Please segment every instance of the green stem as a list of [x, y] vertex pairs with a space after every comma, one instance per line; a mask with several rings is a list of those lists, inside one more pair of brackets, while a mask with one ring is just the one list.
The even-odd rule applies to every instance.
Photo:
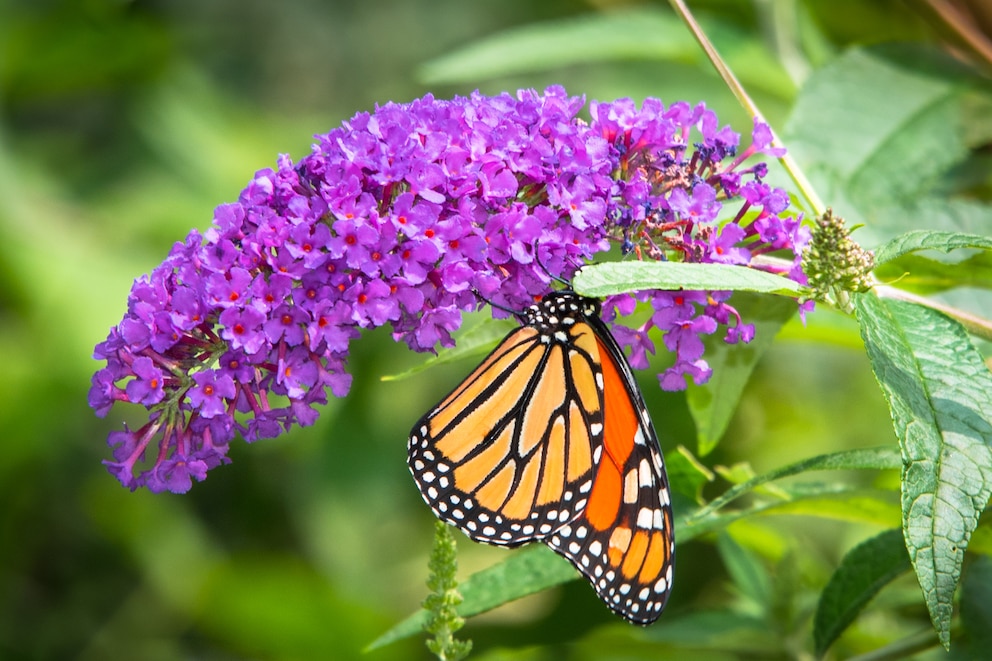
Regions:
[[[682, 0], [670, 0], [673, 9], [684, 21], [718, 73], [748, 113], [754, 118], [768, 125], [756, 104], [751, 98], [695, 20], [688, 8]], [[787, 171], [815, 215], [820, 216], [825, 212], [826, 207], [801, 169], [788, 151], [779, 160]], [[776, 133], [772, 130], [772, 145], [776, 147], [784, 147]]]
[[850, 657], [848, 661], [897, 661], [910, 657], [915, 653], [939, 647], [939, 642], [933, 630], [926, 630], [897, 641], [891, 644], [873, 651], [853, 657]]
[[[992, 321], [957, 308], [887, 285], [876, 283], [871, 288], [878, 296], [882, 297], [910, 302], [936, 310], [958, 321], [970, 334], [992, 342]], [[755, 260], [756, 265], [762, 263], [780, 268], [790, 266], [791, 262], [772, 256], [762, 256], [760, 260]]]

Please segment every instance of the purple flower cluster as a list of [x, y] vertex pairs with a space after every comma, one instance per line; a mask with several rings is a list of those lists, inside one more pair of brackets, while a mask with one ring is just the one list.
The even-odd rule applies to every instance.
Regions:
[[[739, 134], [719, 125], [715, 114], [704, 106], [676, 103], [666, 108], [658, 99], [647, 99], [640, 108], [626, 99], [607, 104], [591, 103], [592, 126], [615, 147], [618, 159], [618, 179], [608, 232], [615, 236], [619, 230], [622, 251], [657, 260], [744, 265], [781, 273], [805, 285], [807, 279], [801, 268], [802, 251], [810, 241], [810, 230], [802, 224], [802, 216], [783, 216], [790, 200], [786, 192], [762, 182], [768, 168], [762, 161], [743, 168], [743, 163], [759, 152], [778, 158], [785, 150], [771, 147], [772, 134], [768, 126], [755, 120], [751, 145], [738, 153]], [[752, 325], [744, 324], [736, 310], [726, 302], [731, 292], [673, 291], [652, 290], [610, 297], [603, 306], [605, 320], [632, 313], [638, 301], [650, 303], [655, 313], [636, 330], [615, 324], [612, 331], [622, 346], [629, 348], [631, 366], [642, 370], [648, 367], [647, 355], [656, 351], [648, 332], [654, 327], [661, 331], [666, 348], [675, 355], [674, 364], [659, 375], [660, 386], [667, 391], [684, 390], [687, 376], [700, 385], [708, 380], [712, 371], [703, 357], [703, 336], [725, 326], [727, 343], [750, 342], [755, 331]], [[770, 261], [754, 262], [754, 258], [770, 254], [787, 255], [783, 268]], [[726, 203], [740, 204], [732, 218], [717, 222]], [[689, 144], [692, 128], [699, 130], [702, 140]], [[812, 310], [812, 303], [804, 303], [800, 311]]]
[[[770, 153], [768, 128], [756, 123], [753, 144], [735, 157], [738, 137], [702, 106], [646, 100], [639, 110], [630, 100], [590, 105], [591, 122], [576, 117], [585, 101], [555, 86], [544, 91], [438, 100], [428, 96], [408, 104], [387, 104], [319, 137], [311, 153], [295, 163], [281, 156], [276, 169], [259, 171], [235, 203], [220, 206], [205, 237], [194, 231], [149, 275], [134, 282], [126, 315], [94, 353], [107, 364], [95, 374], [88, 401], [101, 417], [117, 402], [139, 403], [150, 411], [146, 425], [111, 433], [114, 461], [104, 462], [125, 487], [184, 493], [211, 468], [227, 461], [228, 444], [238, 432], [248, 441], [275, 436], [295, 424], [312, 425], [328, 391], [343, 397], [351, 386], [346, 366], [350, 341], [363, 329], [390, 324], [395, 339], [420, 352], [450, 345], [462, 313], [490, 302], [506, 309], [522, 309], [549, 290], [552, 277], [568, 278], [593, 255], [616, 244], [642, 258], [744, 264], [765, 251], [788, 252], [793, 259], [790, 276], [802, 280], [797, 260], [808, 237], [798, 218], [782, 216], [788, 196], [762, 182], [764, 164], [741, 167], [754, 152]], [[656, 312], [638, 329], [615, 328], [619, 340], [631, 347], [634, 366], [646, 367], [647, 330], [658, 327], [677, 362], [661, 376], [663, 388], [684, 388], [686, 373], [700, 382], [708, 376], [699, 335], [727, 326], [727, 341], [749, 340], [752, 333], [720, 292], [644, 292], [612, 298], [606, 314], [630, 311], [636, 300], [650, 301]], [[741, 205], [734, 218], [717, 223], [723, 205], [733, 200]]]

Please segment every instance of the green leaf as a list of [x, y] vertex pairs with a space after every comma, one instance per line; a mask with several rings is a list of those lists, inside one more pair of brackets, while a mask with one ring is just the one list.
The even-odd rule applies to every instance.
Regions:
[[992, 100], [987, 83], [946, 54], [906, 44], [884, 44], [863, 48], [853, 48], [812, 74], [804, 84], [782, 136], [824, 200], [829, 199], [834, 210], [853, 224], [871, 221], [863, 231], [878, 241], [910, 228], [942, 229], [976, 233], [985, 232], [992, 221], [992, 207], [966, 198], [948, 199], [956, 167], [966, 162], [983, 140], [972, 136], [982, 130], [968, 130], [973, 125], [987, 127]]
[[713, 481], [714, 477], [713, 473], [696, 459], [688, 449], [683, 446], [679, 445], [674, 453], [666, 452], [665, 461], [666, 471], [673, 490], [684, 495], [698, 503], [702, 501], [702, 490], [705, 485]]
[[[418, 78], [429, 84], [471, 82], [474, 86], [481, 80], [547, 71], [591, 63], [614, 62], [659, 62], [700, 63], [705, 76], [713, 76], [693, 38], [682, 22], [670, 11], [645, 7], [613, 10], [510, 28], [488, 37], [474, 40], [467, 46], [426, 63], [418, 72]], [[792, 99], [796, 87], [778, 60], [760, 40], [729, 21], [705, 20], [705, 29], [720, 51], [750, 89], [758, 89], [782, 99]]]
[[721, 264], [711, 264], [631, 261], [602, 263], [586, 266], [576, 273], [573, 280], [573, 289], [582, 296], [600, 297], [634, 291], [649, 290], [747, 291], [780, 294], [795, 297], [800, 296], [804, 290], [802, 286], [784, 277], [747, 267]]
[[750, 343], [729, 345], [721, 336], [711, 335], [704, 338], [706, 359], [713, 371], [710, 380], [701, 387], [689, 382], [687, 393], [687, 400], [690, 412], [696, 425], [698, 450], [703, 457], [714, 449], [728, 426], [752, 372], [761, 357], [771, 345], [778, 331], [798, 311], [794, 301], [783, 298], [742, 294], [733, 298], [733, 305], [747, 322], [755, 325], [755, 337]]
[[770, 605], [772, 588], [772, 581], [766, 568], [758, 556], [736, 542], [729, 534], [723, 533], [718, 536], [716, 546], [722, 561], [730, 576], [737, 591], [743, 596], [758, 606], [762, 613], [766, 613]]
[[430, 61], [420, 69], [418, 77], [427, 83], [472, 81], [592, 62], [611, 60], [671, 60], [690, 61], [697, 58], [697, 50], [690, 34], [676, 17], [668, 11], [636, 10], [596, 14], [553, 22], [539, 23], [508, 30], [486, 39], [474, 41], [470, 46]]
[[[478, 572], [459, 584], [459, 590], [465, 601], [456, 609], [460, 616], [467, 617], [484, 612], [508, 602], [578, 578], [579, 574], [568, 562], [543, 545], [535, 544], [511, 554], [506, 560]], [[400, 622], [370, 644], [366, 649], [370, 650], [378, 648], [400, 639], [419, 633], [426, 622], [427, 613], [422, 609]]]
[[885, 497], [895, 494], [884, 493], [879, 496], [867, 495], [859, 491], [851, 490], [849, 485], [834, 484], [825, 484], [816, 486], [824, 495], [818, 495], [812, 485], [804, 485], [803, 489], [785, 489], [791, 499], [774, 505], [764, 512], [770, 515], [779, 515], [783, 514], [814, 517], [856, 523], [870, 524], [882, 527], [896, 525], [900, 520], [900, 509], [898, 503]]
[[814, 619], [814, 640], [816, 657], [821, 657], [857, 616], [869, 601], [887, 584], [902, 574], [910, 570], [911, 566], [901, 531], [895, 529], [880, 534], [860, 544], [847, 553], [821, 594]]
[[973, 534], [969, 544], [969, 551], [973, 553], [979, 553], [992, 557], [992, 527], [987, 523], [978, 527]]
[[984, 251], [958, 262], [944, 262], [913, 254], [908, 254], [890, 261], [875, 270], [875, 276], [884, 281], [898, 281], [900, 288], [907, 289], [920, 293], [930, 294], [958, 287], [967, 287], [992, 289], [992, 252]]
[[949, 646], [952, 600], [968, 541], [992, 493], [992, 425], [987, 417], [992, 409], [992, 376], [962, 326], [937, 311], [907, 302], [881, 299], [870, 293], [855, 296], [856, 310], [871, 365], [888, 404], [904, 459], [902, 486], [903, 529], [908, 549], [933, 622], [943, 646]]
[[955, 232], [926, 230], [913, 230], [890, 240], [874, 251], [877, 264], [882, 264], [912, 252], [929, 249], [947, 252], [957, 249], [965, 248], [992, 249], [992, 238], [985, 236]]
[[490, 351], [496, 344], [501, 339], [517, 325], [511, 320], [499, 320], [488, 318], [456, 334], [456, 345], [451, 348], [442, 350], [436, 355], [411, 368], [396, 374], [382, 376], [381, 381], [396, 381], [405, 379], [427, 369], [470, 357], [484, 355]]
[[772, 658], [781, 653], [781, 649], [774, 637], [768, 635], [768, 619], [749, 614], [725, 610], [699, 610], [667, 615], [645, 632], [645, 636], [655, 642], [672, 644], [694, 650], [725, 650], [728, 654], [724, 656], [704, 653], [700, 655], [673, 656], [669, 658], [718, 659], [738, 659], [748, 655], [757, 658]]
[[[782, 489], [785, 500], [761, 503], [744, 508], [717, 514], [710, 514], [703, 518], [676, 519], [677, 543], [683, 543], [712, 532], [725, 529], [733, 524], [760, 516], [794, 515], [878, 526], [890, 525], [899, 519], [898, 507], [890, 508], [880, 498], [852, 497], [849, 488], [845, 494], [839, 494], [837, 485], [820, 485], [820, 489], [831, 497], [817, 495], [816, 489]], [[843, 501], [837, 498], [843, 495]]]
[[[802, 89], [786, 128], [793, 138], [800, 137], [802, 158], [831, 164], [844, 176], [859, 180], [869, 164], [881, 164], [881, 154], [904, 152], [901, 135], [909, 135], [926, 141], [917, 148], [939, 148], [939, 153], [906, 154], [911, 160], [906, 163], [893, 163], [877, 171], [884, 185], [909, 192], [962, 158], [965, 149], [960, 136], [950, 134], [954, 124], [942, 129], [926, 115], [936, 109], [949, 114], [942, 106], [960, 93], [956, 85], [974, 76], [949, 58], [935, 51], [921, 51], [918, 47], [885, 44], [874, 47], [850, 50], [811, 76]], [[932, 125], [939, 130], [934, 136], [924, 136], [920, 128]], [[913, 178], [900, 183], [891, 175], [901, 172]]]
[[368, 619], [354, 598], [346, 598], [338, 594], [328, 578], [298, 558], [284, 557], [274, 553], [235, 554], [218, 565], [210, 579], [197, 594], [195, 626], [227, 649], [244, 650], [239, 655], [264, 659], [321, 659], [340, 658], [341, 650], [357, 650], [370, 635]]
[[984, 658], [992, 647], [992, 629], [989, 625], [992, 620], [992, 559], [984, 556], [975, 556], [968, 565], [963, 580], [960, 603], [961, 621], [966, 634], [965, 647], [970, 653], [965, 652], [968, 658]]
[[743, 483], [735, 485], [704, 507], [687, 517], [684, 524], [689, 526], [700, 525], [720, 509], [736, 499], [762, 485], [772, 481], [810, 471], [819, 470], [872, 469], [881, 470], [902, 467], [902, 461], [895, 447], [881, 447], [879, 448], [852, 450], [822, 455], [796, 462], [755, 477]]

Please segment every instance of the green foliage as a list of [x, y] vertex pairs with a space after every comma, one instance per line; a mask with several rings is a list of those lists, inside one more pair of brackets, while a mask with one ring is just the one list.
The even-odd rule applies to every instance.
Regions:
[[504, 32], [488, 39], [483, 39], [454, 53], [436, 58], [422, 66], [420, 75], [428, 83], [473, 81], [481, 77], [491, 78], [544, 68], [556, 68], [586, 62], [638, 59], [656, 60], [663, 59], [682, 60], [699, 58], [692, 47], [691, 38], [679, 20], [669, 13], [647, 9], [613, 13], [608, 16], [594, 14], [543, 24], [532, 25]]
[[989, 136], [987, 122], [974, 122], [975, 113], [992, 109], [992, 90], [970, 70], [942, 53], [917, 46], [888, 44], [864, 49], [851, 49], [812, 75], [800, 91], [785, 131], [784, 139], [814, 181], [822, 197], [847, 221], [866, 223], [861, 241], [881, 240], [910, 229], [981, 233], [992, 218], [990, 207], [968, 196], [948, 195], [969, 184], [956, 176], [956, 168], [978, 167], [987, 172], [987, 167], [974, 161], [973, 149]]
[[960, 607], [962, 627], [967, 635], [965, 646], [968, 654], [973, 658], [979, 658], [986, 654], [992, 645], [992, 629], [988, 626], [992, 619], [992, 558], [985, 556], [977, 556], [967, 565], [962, 586]]
[[876, 262], [880, 265], [885, 264], [904, 256], [922, 250], [932, 249], [947, 253], [957, 249], [970, 248], [983, 249], [987, 250], [992, 249], [992, 238], [984, 236], [942, 231], [915, 230], [898, 235], [875, 250]]
[[901, 531], [897, 529], [884, 532], [860, 544], [847, 553], [821, 593], [814, 621], [815, 654], [821, 658], [833, 642], [854, 620], [864, 607], [878, 592], [899, 575], [910, 570], [911, 566]]
[[698, 504], [703, 502], [703, 488], [715, 479], [714, 473], [707, 468], [684, 446], [678, 446], [674, 452], [669, 452], [666, 457], [666, 470], [670, 480], [672, 489]]
[[[481, 77], [492, 78], [541, 70], [556, 69], [588, 63], [643, 61], [659, 63], [685, 62], [702, 65], [703, 57], [686, 28], [672, 13], [657, 8], [641, 7], [545, 22], [505, 31], [428, 62], [421, 68], [420, 75], [428, 83], [473, 82]], [[781, 66], [762, 45], [747, 38], [737, 26], [725, 18], [714, 16], [705, 20], [707, 31], [723, 50], [732, 66], [737, 64], [746, 83], [785, 99], [794, 93], [794, 86]], [[704, 73], [712, 75], [704, 65]]]
[[[918, 293], [932, 294], [961, 287], [992, 288], [992, 239], [983, 236], [950, 232], [916, 230], [893, 238], [877, 249], [875, 253], [880, 265], [875, 271], [879, 278]], [[948, 261], [933, 259], [916, 253], [919, 251], [932, 250], [947, 253], [959, 249], [982, 249], [958, 261]]]
[[790, 299], [742, 294], [735, 298], [735, 307], [747, 321], [755, 326], [755, 338], [746, 345], [728, 345], [722, 337], [708, 336], [704, 339], [705, 354], [714, 374], [704, 387], [689, 383], [687, 391], [687, 402], [696, 427], [698, 451], [703, 457], [714, 450], [727, 429], [753, 372], [758, 363], [772, 345], [778, 332], [798, 312], [795, 303]]
[[992, 375], [961, 325], [940, 313], [913, 303], [879, 300], [873, 293], [856, 296], [857, 312], [873, 371], [887, 399], [904, 458], [902, 486], [903, 532], [932, 620], [945, 647], [949, 647], [952, 605], [969, 539], [992, 493], [992, 425], [987, 417], [992, 408]]
[[480, 358], [492, 350], [496, 343], [516, 326], [512, 321], [489, 318], [464, 326], [453, 334], [456, 346], [447, 351], [441, 352], [406, 370], [401, 373], [382, 376], [382, 381], [391, 381], [407, 379], [427, 369], [469, 358]]

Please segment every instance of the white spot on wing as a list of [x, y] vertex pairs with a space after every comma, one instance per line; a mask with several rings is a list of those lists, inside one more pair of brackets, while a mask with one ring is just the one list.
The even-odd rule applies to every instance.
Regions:
[[649, 486], [654, 482], [653, 473], [647, 459], [642, 458], [638, 468], [640, 486]]
[[638, 481], [638, 472], [633, 469], [627, 472], [624, 477], [623, 502], [628, 504], [637, 502], [639, 490]]

